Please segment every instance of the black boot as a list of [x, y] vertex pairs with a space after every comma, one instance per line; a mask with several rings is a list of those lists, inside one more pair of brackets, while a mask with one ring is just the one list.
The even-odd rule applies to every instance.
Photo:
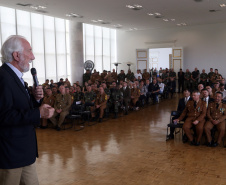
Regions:
[[118, 113], [115, 113], [114, 115], [114, 119], [116, 119], [118, 117]]

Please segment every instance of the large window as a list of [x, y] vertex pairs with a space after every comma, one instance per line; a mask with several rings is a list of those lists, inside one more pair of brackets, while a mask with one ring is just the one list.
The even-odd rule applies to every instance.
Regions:
[[100, 72], [104, 70], [110, 70], [114, 67], [113, 63], [115, 63], [117, 58], [116, 53], [116, 30], [87, 24], [83, 24], [83, 28], [84, 54], [84, 62], [88, 60], [89, 60], [93, 61], [95, 65], [95, 69]]
[[[33, 62], [31, 67], [35, 67], [37, 71], [37, 74], [40, 84], [44, 83], [46, 79], [52, 79], [56, 82], [61, 78], [69, 78], [69, 81], [71, 76], [70, 67], [69, 28], [69, 21], [62, 19], [52, 17], [9, 8], [3, 7], [0, 6], [0, 49], [5, 40], [11, 35], [16, 35], [16, 34], [24, 36], [31, 44], [35, 58]], [[29, 86], [33, 84], [32, 78], [30, 72], [28, 72], [23, 75], [24, 80], [28, 82]]]

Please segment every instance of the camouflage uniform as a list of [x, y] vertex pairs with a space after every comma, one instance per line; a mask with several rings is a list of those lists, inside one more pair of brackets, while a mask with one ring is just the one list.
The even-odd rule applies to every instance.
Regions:
[[184, 89], [186, 89], [190, 90], [190, 86], [191, 74], [190, 72], [185, 72], [184, 77]]
[[205, 88], [206, 86], [208, 76], [207, 73], [201, 73], [200, 76], [200, 83], [204, 85]]

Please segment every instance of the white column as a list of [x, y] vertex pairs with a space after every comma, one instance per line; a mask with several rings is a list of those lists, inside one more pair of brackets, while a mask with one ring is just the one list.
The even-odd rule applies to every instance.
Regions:
[[69, 26], [70, 34], [70, 49], [71, 67], [71, 82], [74, 83], [77, 81], [79, 81], [81, 85], [82, 83], [83, 75], [84, 71], [84, 67], [83, 52], [83, 24], [80, 22], [70, 21], [70, 28]]

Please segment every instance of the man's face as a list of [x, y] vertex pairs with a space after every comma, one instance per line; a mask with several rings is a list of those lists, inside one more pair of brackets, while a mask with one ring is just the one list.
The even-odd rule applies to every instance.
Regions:
[[212, 92], [212, 88], [210, 86], [206, 86], [206, 88], [210, 94]]
[[219, 71], [215, 69], [215, 73], [217, 74], [218, 72]]
[[213, 72], [213, 70], [214, 69], [210, 68], [210, 72]]
[[127, 83], [125, 81], [123, 84], [123, 87], [127, 87]]
[[46, 94], [49, 96], [53, 95], [52, 94], [52, 90], [50, 89], [46, 89]]
[[29, 42], [24, 39], [21, 39], [22, 43], [23, 50], [24, 51], [18, 52], [19, 62], [18, 60], [18, 65], [20, 69], [18, 69], [22, 72], [26, 72], [29, 71], [30, 67], [30, 65], [29, 65], [35, 58], [33, 54], [32, 49], [29, 43]]
[[203, 68], [202, 73], [205, 73], [205, 69], [204, 70]]
[[73, 93], [74, 92], [74, 88], [72, 87], [70, 87], [70, 93]]
[[91, 86], [87, 86], [87, 91], [90, 92], [91, 90]]
[[59, 88], [59, 90], [61, 94], [65, 94], [65, 86], [61, 85]]
[[153, 79], [153, 84], [156, 84], [156, 79]]
[[202, 93], [203, 97], [205, 98], [209, 96], [209, 92], [207, 90], [203, 90]]
[[203, 84], [199, 84], [198, 87], [198, 89], [201, 93], [201, 91], [204, 87], [203, 88]]
[[102, 94], [104, 91], [103, 87], [99, 87], [99, 92]]
[[55, 93], [57, 93], [57, 88], [52, 88], [52, 92]]
[[216, 103], [220, 103], [222, 100], [222, 95], [218, 93], [216, 93], [215, 96], [215, 101]]
[[215, 85], [214, 83], [214, 88], [217, 90], [219, 88], [219, 84], [217, 82]]
[[148, 80], [146, 80], [146, 84], [149, 84], [151, 82]]
[[190, 93], [187, 89], [185, 92], [184, 90], [184, 95], [185, 97], [189, 97], [190, 95]]
[[102, 86], [105, 90], [106, 87], [106, 84], [104, 83], [103, 82]]
[[220, 86], [220, 90], [223, 91], [224, 91], [224, 86]]
[[116, 87], [116, 83], [114, 81], [112, 84], [113, 87]]
[[198, 101], [200, 96], [199, 93], [195, 93], [197, 92], [193, 93], [192, 92], [192, 97], [194, 101]]
[[65, 88], [65, 93], [67, 94], [71, 93], [70, 92], [69, 88]]

